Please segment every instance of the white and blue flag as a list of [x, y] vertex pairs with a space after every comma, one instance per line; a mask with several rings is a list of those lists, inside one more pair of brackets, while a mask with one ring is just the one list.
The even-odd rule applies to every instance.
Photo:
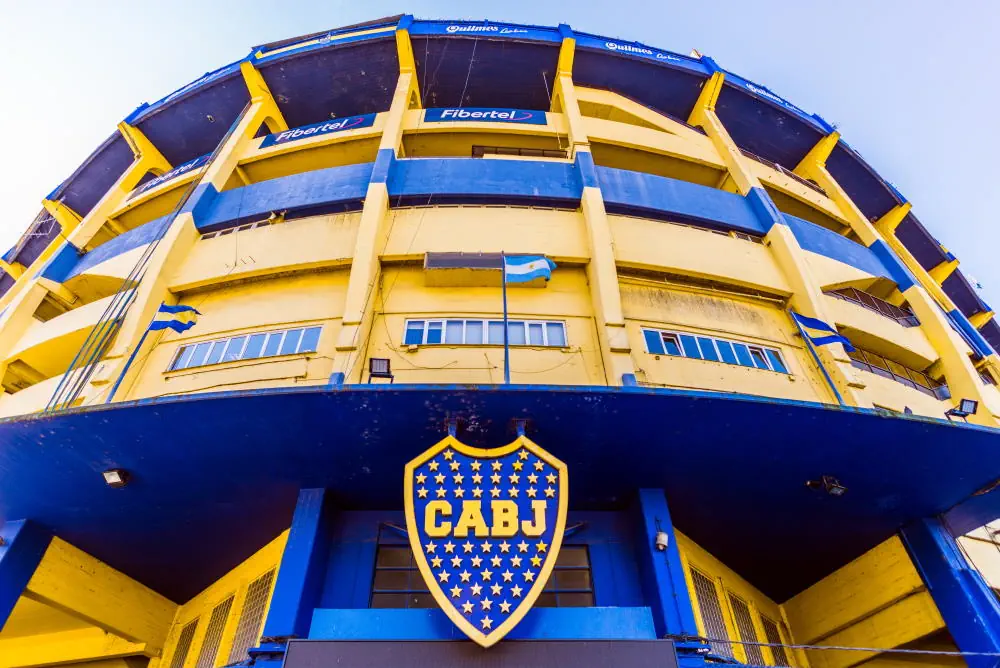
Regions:
[[551, 273], [556, 266], [553, 261], [544, 256], [504, 256], [504, 270], [507, 283], [523, 283], [532, 281], [538, 278], [543, 278], [547, 281], [551, 279]]
[[149, 327], [151, 331], [170, 329], [182, 333], [194, 326], [198, 315], [202, 315], [194, 307], [182, 304], [174, 305], [161, 304]]
[[854, 352], [855, 348], [847, 338], [839, 334], [837, 330], [832, 326], [818, 319], [802, 315], [795, 312], [790, 312], [793, 318], [799, 326], [803, 334], [815, 345], [819, 346], [837, 343], [841, 343], [847, 352]]

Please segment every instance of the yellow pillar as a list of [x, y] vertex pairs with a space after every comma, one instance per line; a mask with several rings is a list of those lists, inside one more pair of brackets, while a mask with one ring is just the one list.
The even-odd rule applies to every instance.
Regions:
[[387, 239], [386, 221], [389, 207], [387, 180], [389, 169], [401, 150], [403, 126], [406, 111], [420, 103], [415, 71], [401, 71], [385, 123], [372, 176], [368, 186], [360, 219], [346, 295], [342, 323], [337, 342], [331, 378], [336, 382], [349, 383], [360, 382], [365, 368], [362, 357], [374, 317], [374, 295], [381, 273], [380, 257]]
[[[895, 231], [910, 211], [909, 203], [899, 204], [872, 225], [826, 168], [825, 163], [839, 139], [839, 134], [834, 132], [820, 140], [794, 170], [798, 175], [815, 180], [834, 200], [860, 241], [868, 247], [886, 245], [916, 280], [913, 285], [900, 285], [901, 292], [920, 322], [921, 329], [934, 348], [955, 404], [962, 397], [979, 400], [981, 409], [970, 421], [995, 426], [997, 421], [985, 406], [982, 381], [965, 350], [965, 344], [959, 334], [955, 332], [945, 314], [955, 309], [954, 304], [941, 287], [940, 282], [957, 267], [957, 260], [947, 262], [927, 272], [895, 235]], [[1000, 359], [994, 354], [987, 357], [986, 364], [992, 370], [1000, 371]]]
[[995, 314], [996, 313], [992, 310], [972, 314], [969, 318], [971, 325], [978, 330], [983, 327], [994, 318]]
[[[804, 251], [747, 163], [748, 159], [742, 153], [715, 112], [715, 106], [724, 83], [724, 73], [717, 72], [705, 83], [689, 119], [689, 124], [702, 127], [713, 144], [727, 168], [730, 179], [740, 194], [750, 199], [759, 216], [768, 218], [762, 222], [771, 227], [765, 237], [765, 245], [771, 249], [772, 255], [789, 282], [792, 292], [788, 304], [791, 309], [801, 314], [833, 324], [833, 320], [825, 312], [823, 295], [805, 260]], [[866, 386], [858, 378], [842, 345], [833, 344], [817, 347], [816, 352], [845, 402], [851, 405], [868, 407], [872, 404], [861, 391]], [[836, 401], [831, 391], [829, 400]]]
[[91, 210], [75, 227], [68, 237], [69, 242], [77, 248], [82, 249], [86, 247], [109, 219], [112, 213], [120, 207], [130, 193], [147, 173], [162, 174], [170, 170], [172, 166], [143, 134], [139, 129], [123, 122], [118, 124], [118, 129], [133, 151], [135, 158], [131, 166], [124, 172]]
[[939, 284], [943, 284], [946, 279], [958, 268], [960, 262], [956, 259], [952, 259], [941, 263], [931, 268], [928, 272], [932, 280]]

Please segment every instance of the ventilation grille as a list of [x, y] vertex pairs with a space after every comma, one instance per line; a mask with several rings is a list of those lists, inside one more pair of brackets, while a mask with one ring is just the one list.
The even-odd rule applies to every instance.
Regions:
[[249, 657], [247, 652], [258, 640], [274, 576], [274, 570], [270, 570], [255, 580], [249, 585], [228, 661], [230, 665], [245, 660]]
[[[740, 639], [746, 643], [755, 643], [759, 642], [754, 629], [750, 611], [746, 602], [730, 592], [729, 598]], [[755, 644], [744, 644], [744, 649], [748, 663], [756, 665], [765, 665], [761, 647]]]
[[[714, 582], [707, 576], [692, 568], [691, 574], [704, 628], [707, 636], [711, 638], [728, 638], [720, 603]], [[733, 657], [733, 653], [730, 644], [719, 642], [710, 642], [713, 653], [720, 656]]]
[[197, 619], [185, 625], [180, 633], [171, 662], [171, 668], [183, 668], [194, 637], [198, 621]]
[[196, 668], [213, 668], [229, 613], [234, 599], [230, 597], [213, 609], [205, 634], [196, 666]]

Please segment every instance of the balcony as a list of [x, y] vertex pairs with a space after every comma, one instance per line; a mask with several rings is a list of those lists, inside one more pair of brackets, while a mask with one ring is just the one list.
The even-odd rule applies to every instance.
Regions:
[[936, 399], [943, 400], [950, 398], [950, 392], [945, 384], [937, 381], [923, 373], [906, 367], [898, 363], [871, 352], [860, 349], [849, 353], [853, 366], [910, 387]]
[[908, 309], [898, 307], [884, 300], [853, 288], [846, 288], [827, 292], [827, 295], [858, 304], [887, 318], [894, 320], [905, 327], [916, 327], [921, 324], [914, 314]]

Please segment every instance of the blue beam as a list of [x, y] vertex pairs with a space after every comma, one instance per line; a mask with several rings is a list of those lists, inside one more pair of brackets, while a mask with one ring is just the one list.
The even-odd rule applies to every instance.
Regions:
[[[635, 512], [637, 516], [636, 552], [643, 595], [651, 610], [657, 637], [676, 636], [697, 636], [698, 632], [690, 597], [687, 587], [680, 555], [664, 491], [660, 489], [640, 489], [635, 504]], [[682, 665], [703, 665], [699, 644], [679, 641], [677, 647], [680, 656], [688, 655]], [[656, 545], [657, 533], [663, 531], [668, 539], [666, 549], [658, 549]]]
[[51, 534], [40, 526], [26, 520], [7, 522], [0, 530], [0, 631], [4, 627], [18, 600], [38, 566], [51, 540]]
[[[921, 575], [958, 648], [965, 652], [1000, 652], [1000, 603], [982, 577], [964, 558], [954, 538], [940, 518], [918, 520], [906, 526], [901, 533], [913, 561]], [[971, 668], [996, 667], [996, 658], [971, 656], [965, 658]]]
[[331, 538], [331, 521], [333, 513], [326, 489], [305, 489], [300, 491], [288, 538], [279, 567], [279, 572], [263, 633], [264, 638], [281, 641], [292, 638], [307, 638], [313, 612], [320, 600]]

